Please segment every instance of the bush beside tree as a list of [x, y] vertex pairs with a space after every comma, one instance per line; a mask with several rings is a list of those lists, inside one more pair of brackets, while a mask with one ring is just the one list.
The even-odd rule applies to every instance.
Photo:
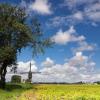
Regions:
[[11, 83], [21, 83], [21, 76], [17, 75], [13, 75], [11, 79]]

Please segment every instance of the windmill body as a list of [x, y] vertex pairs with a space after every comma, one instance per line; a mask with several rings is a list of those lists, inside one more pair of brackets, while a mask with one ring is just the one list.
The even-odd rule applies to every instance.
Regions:
[[30, 64], [30, 69], [28, 73], [28, 78], [29, 82], [32, 82], [32, 76], [31, 65], [31, 61]]

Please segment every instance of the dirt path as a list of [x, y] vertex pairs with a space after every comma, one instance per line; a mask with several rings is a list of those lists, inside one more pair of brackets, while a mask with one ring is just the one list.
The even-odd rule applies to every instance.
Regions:
[[22, 94], [21, 95], [21, 96], [16, 99], [18, 100], [37, 100], [35, 95], [34, 91], [30, 90], [28, 91], [27, 91]]

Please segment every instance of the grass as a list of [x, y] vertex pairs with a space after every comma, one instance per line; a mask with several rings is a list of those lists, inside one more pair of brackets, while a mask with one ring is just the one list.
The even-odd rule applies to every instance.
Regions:
[[0, 100], [17, 100], [17, 99], [23, 92], [28, 91], [28, 90], [33, 88], [33, 85], [29, 84], [14, 84], [8, 83], [6, 86], [5, 90], [1, 90], [0, 88]]
[[14, 84], [10, 85], [8, 84], [6, 88], [6, 90], [0, 90], [0, 100], [100, 100], [100, 85], [85, 85], [87, 84], [81, 85], [65, 85], [49, 84], [41, 84], [37, 85], [23, 84]]

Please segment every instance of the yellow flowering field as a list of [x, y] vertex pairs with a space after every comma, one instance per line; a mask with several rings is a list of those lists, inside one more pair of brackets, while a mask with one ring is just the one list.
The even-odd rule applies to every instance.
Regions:
[[39, 85], [33, 85], [33, 89], [25, 92], [23, 93], [22, 94], [18, 99], [19, 100], [100, 100], [100, 85], [85, 85], [87, 84], [81, 85], [69, 85], [53, 84], [41, 84]]

